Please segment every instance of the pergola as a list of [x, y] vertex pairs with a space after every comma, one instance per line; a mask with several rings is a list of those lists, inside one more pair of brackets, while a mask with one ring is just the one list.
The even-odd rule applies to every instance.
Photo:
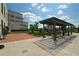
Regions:
[[[58, 40], [56, 39], [57, 37], [56, 30], [56, 26], [59, 26], [60, 29], [62, 29], [62, 35], [64, 36], [66, 33], [66, 29], [68, 31], [67, 34], [69, 36], [71, 32], [72, 35], [72, 29], [74, 25], [63, 20], [59, 19], [55, 17], [53, 17], [40, 21], [41, 25], [42, 23], [44, 28], [44, 24], [48, 25], [48, 29], [50, 24], [50, 26], [53, 26], [53, 37], [54, 41]], [[51, 33], [52, 33], [52, 32], [51, 31]]]

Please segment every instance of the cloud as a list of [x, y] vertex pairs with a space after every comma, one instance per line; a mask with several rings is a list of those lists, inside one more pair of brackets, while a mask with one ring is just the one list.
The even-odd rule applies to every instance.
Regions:
[[33, 5], [31, 6], [41, 10], [43, 12], [48, 12], [49, 11], [47, 7], [44, 7], [44, 4], [41, 4], [34, 3], [30, 4]]
[[33, 8], [34, 7], [35, 7], [39, 9], [45, 5], [43, 4], [33, 3], [31, 4]]
[[60, 9], [64, 9], [68, 8], [68, 6], [64, 4], [62, 5], [61, 5], [57, 8]]
[[75, 19], [75, 20], [71, 18], [72, 17], [66, 16], [59, 16], [61, 17], [57, 17], [60, 19], [70, 23], [75, 25], [76, 27], [79, 23], [78, 21], [75, 21], [78, 19]]
[[63, 11], [62, 10], [58, 10], [58, 13], [56, 14], [63, 14]]
[[45, 5], [43, 4], [39, 5], [37, 8], [39, 9], [43, 6]]
[[60, 16], [59, 18], [66, 21], [70, 21], [72, 19], [68, 16]]
[[56, 17], [56, 15], [47, 15], [48, 18], [52, 17]]
[[38, 6], [38, 3], [32, 3], [32, 7], [34, 7]]
[[52, 17], [56, 17], [62, 20], [70, 22], [68, 21], [71, 21], [71, 18], [68, 16], [61, 16], [59, 17], [55, 15], [47, 15], [48, 18]]
[[63, 14], [66, 8], [67, 10], [68, 6], [69, 5], [63, 4], [61, 5], [59, 5], [58, 9], [57, 7], [58, 11], [57, 14]]
[[49, 11], [47, 7], [44, 7], [40, 10], [43, 12], [48, 12]]
[[42, 18], [41, 17], [36, 15], [36, 14], [29, 12], [25, 12], [23, 13], [22, 13], [24, 18], [28, 19], [30, 23], [31, 22], [36, 22], [41, 20]]

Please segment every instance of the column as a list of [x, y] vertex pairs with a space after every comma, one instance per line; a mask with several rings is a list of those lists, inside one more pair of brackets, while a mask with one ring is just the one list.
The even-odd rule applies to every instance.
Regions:
[[59, 31], [61, 37], [61, 26], [59, 26]]
[[64, 36], [65, 33], [64, 26], [62, 26], [62, 35]]
[[73, 28], [72, 30], [72, 24], [71, 27], [71, 35], [72, 33]]
[[54, 23], [53, 28], [53, 39], [56, 47], [56, 40], [57, 42], [56, 37], [56, 25]]
[[44, 23], [43, 25], [43, 32], [44, 30]]
[[65, 25], [64, 29], [65, 35], [66, 33], [66, 27]]
[[43, 30], [44, 28], [44, 23], [43, 25]]
[[49, 24], [48, 26], [48, 36], [49, 34]]
[[68, 28], [68, 36], [70, 36], [69, 29], [69, 25]]

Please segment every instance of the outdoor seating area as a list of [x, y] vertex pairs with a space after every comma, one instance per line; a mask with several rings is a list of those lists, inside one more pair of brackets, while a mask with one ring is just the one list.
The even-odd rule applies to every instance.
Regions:
[[[74, 25], [70, 23], [66, 22], [55, 17], [53, 17], [40, 21], [41, 25], [42, 23], [44, 28], [44, 24], [48, 25], [48, 36], [42, 37], [44, 38], [40, 40], [35, 42], [34, 43], [43, 49], [49, 52], [54, 55], [56, 55], [59, 51], [67, 46], [67, 45], [72, 43], [72, 40], [77, 36], [73, 34], [72, 36], [72, 34]], [[53, 27], [54, 28], [49, 28], [49, 26]], [[57, 26], [59, 27], [56, 27]], [[50, 30], [51, 30], [51, 31], [50, 32]], [[57, 33], [58, 32], [60, 33]]]
[[[56, 45], [57, 38], [58, 34], [60, 38], [60, 36], [65, 36], [66, 35], [70, 36], [70, 34], [72, 34], [73, 27], [74, 25], [70, 23], [64, 21], [55, 17], [53, 17], [40, 21], [41, 24], [43, 24], [43, 28], [45, 24], [48, 26], [48, 34], [52, 36], [54, 41]], [[51, 27], [50, 29], [49, 27], [50, 25]], [[58, 28], [55, 27], [58, 26]], [[57, 33], [58, 31], [59, 33], [60, 34]], [[53, 28], [53, 29], [52, 30], [52, 28]], [[58, 30], [57, 31], [57, 29], [58, 29]], [[53, 31], [50, 31], [51, 30]], [[52, 34], [53, 34], [54, 35], [52, 35]]]

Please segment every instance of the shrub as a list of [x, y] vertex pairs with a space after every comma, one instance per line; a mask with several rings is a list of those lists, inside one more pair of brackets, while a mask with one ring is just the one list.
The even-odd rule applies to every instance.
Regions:
[[47, 32], [41, 32], [41, 33], [38, 31], [34, 31], [34, 33], [32, 34], [40, 36], [47, 35]]
[[3, 29], [3, 35], [7, 35], [9, 30], [9, 29], [6, 25]]
[[32, 31], [28, 30], [28, 33], [31, 34], [32, 34]]

